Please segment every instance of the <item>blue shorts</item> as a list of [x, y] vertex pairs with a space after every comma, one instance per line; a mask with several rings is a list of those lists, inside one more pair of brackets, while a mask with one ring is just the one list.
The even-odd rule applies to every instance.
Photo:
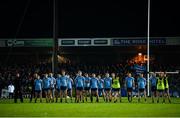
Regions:
[[127, 88], [128, 93], [129, 92], [132, 92], [133, 88]]
[[103, 91], [105, 89], [103, 88], [98, 88], [98, 91]]
[[144, 92], [145, 89], [143, 88], [139, 88], [139, 92]]
[[76, 90], [82, 91], [83, 89], [83, 87], [77, 87]]
[[91, 91], [95, 92], [99, 89], [96, 88], [91, 88]]
[[151, 89], [152, 92], [155, 92], [156, 90], [156, 86], [152, 86]]
[[73, 89], [69, 88], [68, 87], [67, 91], [71, 91]]
[[44, 88], [44, 91], [47, 92], [51, 89], [49, 88]]
[[56, 88], [56, 91], [59, 92], [60, 92], [60, 88]]
[[67, 86], [61, 86], [61, 90], [64, 91], [67, 89]]
[[116, 92], [120, 91], [120, 88], [113, 88], [112, 91]]
[[88, 91], [89, 89], [90, 91], [90, 87], [85, 87], [84, 90]]
[[41, 93], [41, 90], [35, 90], [35, 93]]
[[106, 88], [103, 90], [108, 91], [112, 90], [110, 89], [112, 88]]

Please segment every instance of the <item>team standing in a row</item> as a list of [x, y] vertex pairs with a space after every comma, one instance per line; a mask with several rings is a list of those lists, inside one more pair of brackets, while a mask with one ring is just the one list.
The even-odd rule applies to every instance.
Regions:
[[[63, 69], [60, 76], [60, 74], [58, 74], [56, 79], [54, 78], [52, 73], [48, 74], [45, 74], [43, 79], [40, 79], [40, 76], [37, 74], [34, 75], [35, 79], [34, 81], [35, 97], [35, 103], [37, 100], [38, 95], [40, 98], [40, 102], [42, 102], [42, 91], [44, 91], [46, 98], [46, 102], [54, 102], [54, 98], [57, 103], [60, 96], [60, 102], [62, 102], [63, 98], [65, 98], [65, 102], [67, 102], [67, 96], [69, 96], [72, 103], [73, 97], [72, 92], [74, 91], [73, 86], [75, 89], [75, 102], [84, 102], [84, 97], [86, 102], [88, 101], [88, 96], [90, 97], [90, 101], [93, 102], [93, 98], [95, 95], [96, 99], [96, 102], [99, 102], [99, 96], [102, 96], [104, 101], [109, 102], [114, 101], [112, 102], [117, 102], [119, 98], [120, 103], [121, 101], [121, 87], [120, 78], [113, 73], [111, 73], [111, 77], [108, 72], [103, 79], [101, 75], [95, 76], [97, 75], [93, 72], [91, 78], [86, 72], [83, 77], [81, 70], [80, 72], [79, 70], [74, 80], [68, 75], [66, 75], [66, 73]], [[154, 102], [154, 99], [157, 95], [157, 102], [159, 102], [159, 99], [160, 93], [163, 97], [163, 102], [165, 102], [165, 96], [167, 96], [170, 103], [168, 80], [166, 74], [162, 72], [163, 73], [160, 73], [158, 78], [154, 73], [150, 78], [150, 79], [152, 102]], [[138, 96], [138, 102], [140, 102], [141, 96], [142, 95], [144, 95], [144, 99], [146, 102], [146, 87], [147, 83], [145, 77], [144, 79], [143, 74], [139, 74], [139, 76], [137, 80]], [[127, 91], [128, 101], [132, 103], [132, 93], [135, 87], [135, 81], [131, 74], [132, 73], [128, 73], [126, 78], [125, 79], [125, 87]]]

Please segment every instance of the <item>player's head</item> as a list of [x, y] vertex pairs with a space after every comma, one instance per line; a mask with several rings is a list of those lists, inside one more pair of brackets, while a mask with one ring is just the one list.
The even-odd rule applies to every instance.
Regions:
[[68, 78], [70, 78], [70, 75], [68, 74], [65, 76]]
[[65, 70], [61, 70], [62, 77], [63, 75], [64, 77], [66, 73]]
[[40, 77], [41, 76], [37, 75], [37, 79], [40, 79]]
[[115, 78], [115, 73], [111, 73], [112, 78]]
[[88, 73], [85, 73], [84, 76], [87, 77], [89, 76]]
[[96, 77], [99, 79], [101, 79], [101, 75], [100, 74]]
[[49, 77], [53, 77], [53, 73], [49, 73]]
[[47, 77], [48, 79], [48, 74], [47, 73], [44, 75], [46, 79]]
[[126, 74], [129, 76], [127, 77], [132, 77], [131, 73]]
[[159, 74], [159, 78], [160, 76], [161, 78], [164, 76], [164, 72], [160, 72]]
[[58, 79], [60, 76], [61, 78], [61, 74], [57, 74]]
[[36, 72], [34, 75], [34, 78], [37, 78], [38, 74]]
[[143, 73], [140, 73], [139, 75], [142, 79], [144, 77]]
[[95, 79], [96, 75], [95, 73], [94, 73], [92, 73], [92, 77], [94, 77]]
[[156, 77], [156, 73], [154, 72], [152, 72], [151, 75], [152, 77]]
[[163, 75], [165, 77], [167, 77], [167, 75], [165, 71]]
[[106, 73], [105, 76], [108, 77], [109, 77], [109, 73]]
[[82, 71], [80, 69], [78, 72], [79, 77], [80, 76], [82, 76]]

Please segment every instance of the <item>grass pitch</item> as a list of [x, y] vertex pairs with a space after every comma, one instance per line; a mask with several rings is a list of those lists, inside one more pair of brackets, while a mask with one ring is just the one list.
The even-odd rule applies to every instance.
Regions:
[[9, 116], [12, 117], [14, 116], [19, 117], [37, 116], [37, 117], [41, 116], [48, 117], [127, 117], [125, 116], [131, 117], [135, 116], [142, 117], [160, 117], [158, 116], [165, 117], [180, 117], [180, 99], [178, 98], [172, 98], [172, 102], [170, 105], [166, 100], [166, 104], [162, 104], [162, 100], [158, 103], [151, 103], [151, 99], [149, 97], [147, 101], [148, 102], [144, 102], [142, 98], [141, 103], [137, 103], [137, 98], [133, 98], [133, 102], [132, 103], [128, 103], [127, 98], [123, 98], [122, 103], [106, 103], [101, 100], [100, 103], [89, 103], [91, 102], [85, 103], [70, 103], [70, 100], [69, 103], [45, 103], [43, 100], [43, 103], [35, 103], [31, 103], [26, 99], [24, 103], [13, 103], [13, 100], [0, 100], [0, 116], [3, 117]]

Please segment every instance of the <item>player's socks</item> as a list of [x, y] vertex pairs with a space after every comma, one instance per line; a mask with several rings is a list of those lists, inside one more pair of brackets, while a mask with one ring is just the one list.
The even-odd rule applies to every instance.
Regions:
[[110, 102], [113, 100], [109, 99]]
[[165, 103], [165, 99], [163, 99], [163, 103]]
[[114, 100], [114, 103], [118, 102], [117, 101], [117, 100], [118, 99]]
[[72, 96], [71, 99], [71, 104], [73, 100], [72, 101]]
[[108, 102], [108, 99], [106, 97], [106, 102]]
[[169, 103], [171, 103], [171, 100], [169, 98]]
[[99, 99], [97, 97], [96, 102], [99, 102]]
[[105, 97], [103, 97], [104, 103], [105, 101]]
[[93, 96], [90, 97], [91, 101], [92, 103], [93, 101]]
[[61, 104], [62, 102], [62, 97], [60, 100]]
[[122, 102], [121, 98], [120, 97], [120, 102]]
[[129, 102], [132, 102], [132, 95], [131, 97], [131, 101]]
[[153, 98], [152, 103], [154, 103], [154, 99]]
[[140, 98], [138, 98], [138, 102], [140, 102]]

